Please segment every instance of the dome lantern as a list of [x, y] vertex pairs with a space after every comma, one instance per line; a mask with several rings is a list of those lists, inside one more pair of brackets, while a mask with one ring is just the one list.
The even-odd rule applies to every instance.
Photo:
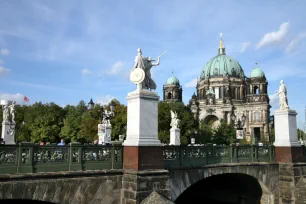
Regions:
[[221, 55], [225, 55], [225, 47], [223, 46], [222, 33], [220, 33], [220, 44], [218, 50], [218, 54]]
[[165, 84], [166, 85], [180, 85], [180, 83], [178, 79], [173, 75], [173, 71], [172, 73], [172, 76], [168, 78]]
[[207, 62], [205, 66], [202, 70], [200, 77], [200, 80], [209, 79], [207, 78], [216, 77], [228, 77], [226, 76], [233, 77], [243, 79], [245, 78], [244, 72], [240, 64], [233, 58], [227, 55], [226, 56], [224, 45], [223, 46], [222, 32], [220, 35], [220, 44], [218, 50], [218, 55], [213, 58]]
[[255, 69], [254, 67], [250, 74], [250, 78], [264, 78], [265, 76], [264, 72], [263, 71], [260, 67], [256, 66], [259, 64], [257, 62], [255, 63], [256, 65]]

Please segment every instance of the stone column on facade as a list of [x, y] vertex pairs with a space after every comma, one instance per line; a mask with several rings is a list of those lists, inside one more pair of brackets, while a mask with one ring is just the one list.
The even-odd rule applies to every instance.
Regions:
[[241, 83], [240, 90], [240, 99], [243, 100], [244, 99], [243, 92], [244, 89], [242, 88], [244, 88], [242, 84]]
[[220, 92], [221, 99], [224, 99], [224, 86], [221, 86], [221, 91], [220, 89], [221, 93]]
[[253, 94], [253, 87], [251, 83], [250, 86], [250, 94]]

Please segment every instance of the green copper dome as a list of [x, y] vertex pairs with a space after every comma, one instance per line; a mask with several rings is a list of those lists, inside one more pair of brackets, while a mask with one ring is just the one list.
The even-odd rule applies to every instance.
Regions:
[[233, 58], [224, 54], [220, 54], [208, 61], [201, 73], [201, 79], [206, 79], [211, 77], [226, 76], [241, 78], [244, 78], [244, 72], [239, 63]]
[[265, 75], [261, 68], [257, 67], [255, 67], [252, 71], [250, 75], [250, 78], [256, 78], [265, 77]]
[[227, 76], [240, 78], [244, 78], [244, 72], [239, 63], [233, 58], [225, 54], [225, 47], [223, 46], [222, 35], [221, 33], [220, 36], [220, 45], [218, 49], [218, 55], [207, 62], [201, 73], [200, 79], [207, 79], [211, 77], [223, 77]]
[[172, 76], [168, 78], [165, 84], [166, 85], [172, 85], [170, 84], [176, 85], [180, 85], [180, 83], [178, 79], [174, 76]]

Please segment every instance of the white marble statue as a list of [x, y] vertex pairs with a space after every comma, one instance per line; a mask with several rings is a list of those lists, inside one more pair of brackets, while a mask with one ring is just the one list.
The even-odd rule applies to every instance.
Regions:
[[179, 125], [178, 124], [180, 120], [177, 118], [177, 113], [172, 111], [171, 109], [170, 113], [171, 111], [171, 124], [170, 124], [173, 129], [178, 129]]
[[5, 104], [3, 107], [3, 121], [8, 121], [9, 115], [9, 108], [8, 104]]
[[287, 97], [287, 90], [285, 85], [283, 81], [283, 80], [280, 81], [280, 85], [277, 95], [279, 96], [280, 110], [285, 110], [289, 109]]
[[9, 106], [10, 110], [10, 113], [12, 122], [15, 122], [15, 103], [17, 102], [13, 101], [11, 105]]
[[103, 118], [102, 123], [103, 124], [107, 125], [111, 125], [110, 120], [113, 115], [113, 112], [111, 111], [104, 110]]
[[130, 79], [131, 81], [137, 85], [142, 89], [155, 90], [156, 88], [156, 83], [152, 80], [151, 75], [151, 68], [154, 66], [158, 66], [160, 62], [160, 57], [167, 52], [167, 51], [162, 54], [155, 59], [150, 59], [152, 58], [148, 57], [147, 58], [142, 56], [142, 52], [140, 48], [138, 48], [137, 53], [138, 51], [138, 55], [135, 57], [135, 61], [134, 66], [131, 72]]

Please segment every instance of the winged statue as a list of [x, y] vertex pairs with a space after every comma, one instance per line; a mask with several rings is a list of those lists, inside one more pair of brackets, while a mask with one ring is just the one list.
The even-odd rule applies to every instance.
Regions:
[[170, 124], [173, 129], [177, 129], [179, 126], [179, 121], [180, 121], [177, 116], [177, 113], [172, 111], [173, 110], [170, 110], [171, 114], [171, 124]]

